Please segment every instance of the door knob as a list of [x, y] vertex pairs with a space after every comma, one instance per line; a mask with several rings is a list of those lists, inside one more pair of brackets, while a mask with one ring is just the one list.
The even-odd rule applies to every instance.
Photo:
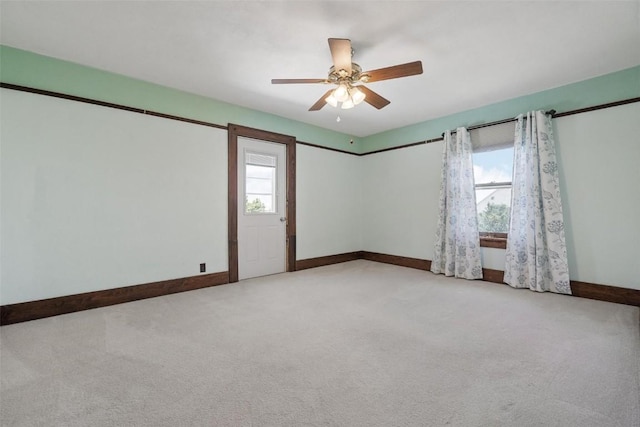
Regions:
[[286, 218], [285, 217], [281, 217], [280, 220], [282, 222], [286, 222]]

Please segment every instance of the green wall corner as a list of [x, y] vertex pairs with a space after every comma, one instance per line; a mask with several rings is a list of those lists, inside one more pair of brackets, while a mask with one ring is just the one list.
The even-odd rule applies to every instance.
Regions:
[[531, 110], [548, 110], [553, 109], [559, 113], [632, 98], [640, 97], [640, 66], [631, 68], [578, 82], [466, 111], [369, 136], [361, 140], [360, 148], [362, 153], [398, 146], [440, 137], [445, 130], [463, 126], [467, 127], [513, 117]]
[[360, 138], [262, 112], [238, 106], [213, 99], [81, 65], [6, 46], [0, 45], [0, 82], [56, 92], [193, 119], [226, 126], [228, 122], [294, 136], [299, 140], [351, 152], [359, 152]]
[[527, 111], [555, 109], [558, 113], [631, 98], [640, 97], [640, 66], [516, 98], [360, 138], [274, 115], [234, 105], [203, 96], [182, 91], [14, 48], [0, 45], [0, 81], [8, 83], [72, 95], [224, 125], [232, 123], [295, 136], [298, 140], [332, 148], [360, 154], [440, 137], [445, 130], [465, 126], [471, 126], [512, 117]]

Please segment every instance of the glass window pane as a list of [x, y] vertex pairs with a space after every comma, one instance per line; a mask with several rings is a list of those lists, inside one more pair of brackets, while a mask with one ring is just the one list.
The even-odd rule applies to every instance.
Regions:
[[245, 157], [245, 213], [274, 213], [276, 210], [276, 156], [246, 152]]
[[484, 184], [494, 182], [512, 182], [513, 158], [513, 147], [500, 149], [491, 151], [477, 152], [473, 154], [474, 176], [475, 184]]
[[[479, 232], [508, 233], [511, 199], [511, 187], [513, 164], [513, 146], [489, 151], [475, 152], [473, 156], [475, 185], [485, 185], [476, 189], [476, 201]], [[497, 185], [487, 185], [492, 183]]]
[[511, 186], [501, 186], [496, 188], [490, 188], [476, 189], [476, 200], [478, 220], [478, 227], [480, 232], [508, 233], [510, 215], [511, 197]]

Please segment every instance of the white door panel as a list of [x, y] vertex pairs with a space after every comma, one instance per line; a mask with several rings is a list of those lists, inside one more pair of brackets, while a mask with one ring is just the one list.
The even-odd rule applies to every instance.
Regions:
[[286, 267], [286, 145], [239, 137], [238, 143], [238, 276], [240, 280], [248, 278], [284, 272]]
[[254, 226], [245, 226], [246, 237], [245, 241], [246, 255], [246, 261], [250, 262], [254, 262], [258, 261], [259, 257], [259, 253], [258, 249], [259, 245], [259, 237], [258, 239], [259, 228]]

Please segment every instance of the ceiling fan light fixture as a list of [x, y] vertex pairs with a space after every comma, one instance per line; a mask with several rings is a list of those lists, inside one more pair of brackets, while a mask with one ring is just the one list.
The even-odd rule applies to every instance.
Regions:
[[365, 93], [364, 93], [356, 87], [354, 87], [351, 92], [351, 98], [355, 106], [356, 105], [357, 105], [364, 101], [365, 97], [366, 97]]
[[349, 95], [347, 87], [343, 84], [340, 84], [337, 89], [336, 88], [332, 95], [333, 95], [338, 102], [344, 102], [348, 100], [349, 99]]
[[355, 105], [352, 99], [350, 98], [347, 99], [347, 100], [342, 103], [341, 108], [344, 109], [350, 109], [354, 107]]
[[337, 107], [338, 105], [338, 101], [335, 97], [333, 93], [326, 98], [325, 97], [325, 102], [333, 107]]

